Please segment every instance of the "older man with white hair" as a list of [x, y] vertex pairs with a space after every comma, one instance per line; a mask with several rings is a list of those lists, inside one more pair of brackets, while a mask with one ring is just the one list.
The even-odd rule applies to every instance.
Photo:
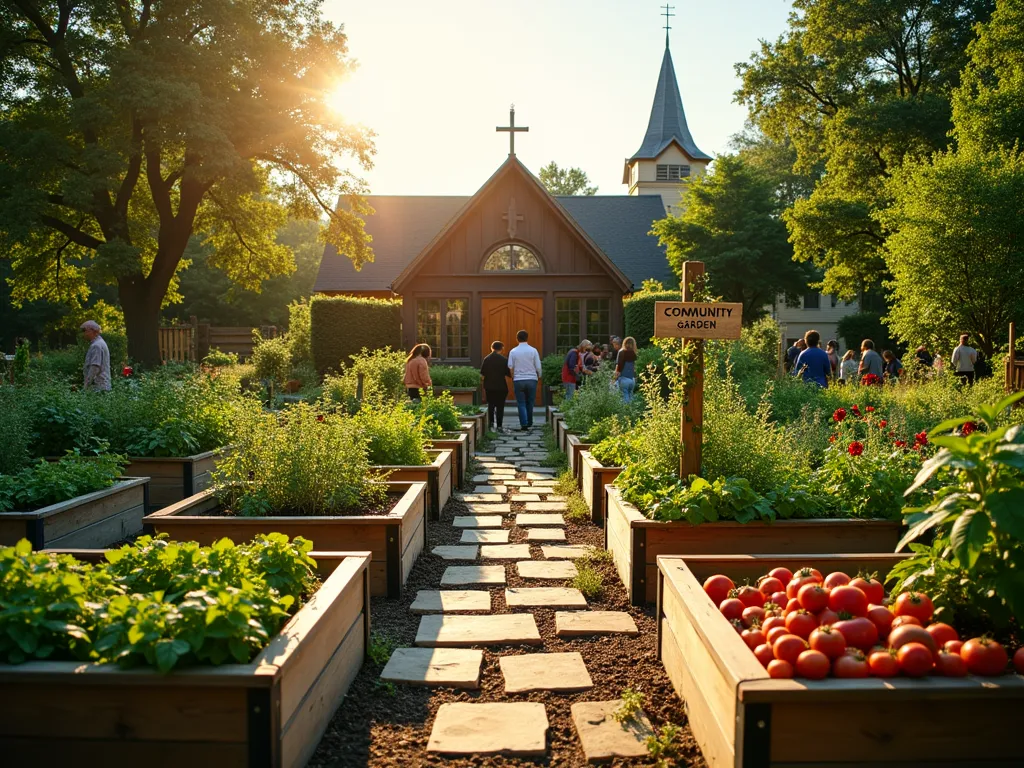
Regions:
[[94, 320], [88, 320], [80, 326], [83, 336], [91, 343], [86, 353], [83, 369], [84, 389], [95, 391], [111, 391], [110, 354], [107, 345], [101, 335], [101, 327]]

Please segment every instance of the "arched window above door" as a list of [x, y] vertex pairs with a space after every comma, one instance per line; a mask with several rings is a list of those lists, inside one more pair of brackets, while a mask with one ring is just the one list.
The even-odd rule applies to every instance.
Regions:
[[483, 271], [488, 272], [518, 272], [531, 271], [538, 272], [542, 269], [540, 259], [530, 250], [522, 245], [514, 244], [506, 244], [494, 250], [484, 262]]

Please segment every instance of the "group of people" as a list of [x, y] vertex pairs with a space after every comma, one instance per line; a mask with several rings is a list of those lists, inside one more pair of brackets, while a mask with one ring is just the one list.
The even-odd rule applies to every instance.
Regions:
[[611, 353], [595, 352], [595, 345], [589, 340], [585, 339], [576, 347], [568, 351], [564, 359], [561, 376], [566, 400], [571, 400], [578, 387], [586, 383], [587, 378], [598, 372], [603, 360], [614, 360], [613, 385], [620, 391], [625, 402], [631, 402], [636, 384], [636, 373], [637, 347], [635, 338], [631, 336], [624, 339], [617, 336], [611, 338]]
[[[836, 340], [828, 341], [824, 350], [820, 348], [821, 338], [817, 330], [809, 330], [787, 350], [785, 362], [787, 370], [806, 381], [825, 388], [831, 380], [843, 384], [861, 381], [880, 385], [888, 381], [897, 381], [905, 375], [903, 363], [892, 350], [885, 350], [880, 354], [876, 352], [873, 340], [865, 338], [861, 343], [859, 360], [854, 350], [849, 350], [840, 358], [838, 353], [839, 347]], [[979, 352], [969, 345], [969, 335], [963, 334], [960, 338], [960, 343], [953, 351], [950, 363], [953, 373], [967, 383], [974, 383], [980, 356]], [[923, 344], [915, 353], [915, 359], [920, 365], [942, 371], [945, 366], [941, 356], [930, 354]]]

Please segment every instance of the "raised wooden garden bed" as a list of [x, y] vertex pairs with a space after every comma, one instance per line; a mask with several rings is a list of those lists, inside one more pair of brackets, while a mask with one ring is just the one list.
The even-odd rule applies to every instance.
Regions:
[[593, 447], [593, 443], [584, 442], [579, 434], [572, 432], [568, 432], [566, 438], [568, 463], [578, 483], [581, 477], [581, 468], [580, 455], [582, 451]]
[[550, 425], [554, 423], [553, 422], [555, 415], [559, 414], [559, 410], [556, 406], [550, 405], [545, 408], [545, 422]]
[[479, 387], [448, 387], [434, 386], [434, 396], [439, 395], [444, 392], [451, 393], [455, 405], [470, 405], [477, 404]]
[[280, 532], [292, 538], [300, 536], [312, 541], [316, 549], [326, 551], [370, 550], [373, 554], [369, 572], [371, 595], [400, 598], [403, 585], [426, 542], [426, 484], [421, 482], [407, 483], [389, 482], [389, 491], [402, 493], [402, 498], [389, 515], [339, 516], [286, 516], [242, 517], [218, 515], [221, 506], [212, 488], [144, 517], [146, 532], [168, 533], [173, 540], [195, 541], [207, 546], [224, 537], [239, 543], [250, 541], [257, 534]]
[[744, 524], [728, 521], [692, 525], [686, 522], [664, 522], [649, 520], [632, 505], [623, 501], [619, 489], [610, 485], [607, 490], [607, 512], [605, 522], [605, 546], [611, 551], [616, 568], [628, 592], [633, 606], [655, 601], [657, 585], [657, 556], [662, 555], [717, 554], [894, 552], [901, 534], [900, 521], [847, 519], [778, 520], [772, 523], [754, 522]]
[[450, 432], [444, 433], [442, 438], [431, 439], [431, 444], [434, 449], [449, 450], [453, 451], [454, 487], [462, 487], [465, 481], [465, 475], [470, 455], [469, 449], [470, 439], [466, 432]]
[[592, 513], [592, 522], [596, 525], [603, 526], [605, 517], [606, 496], [605, 487], [612, 484], [624, 467], [606, 467], [594, 458], [589, 450], [583, 450], [579, 452], [580, 472], [580, 481], [583, 495]]
[[559, 412], [554, 414], [552, 418], [552, 431], [556, 446], [561, 446], [561, 434], [564, 427], [564, 415]]
[[821, 681], [770, 678], [748, 647], [703, 591], [702, 581], [716, 572], [738, 579], [754, 578], [780, 565], [792, 568], [807, 565], [824, 571], [886, 571], [904, 555], [883, 554], [839, 555], [796, 554], [792, 555], [658, 557], [658, 652], [675, 690], [686, 703], [689, 724], [709, 766], [717, 768], [828, 766], [1007, 766], [1024, 764], [1024, 743], [1016, 732], [1024, 706], [1024, 677], [1010, 673], [999, 677], [826, 679]]
[[139, 457], [130, 457], [124, 474], [131, 476], [148, 476], [150, 480], [147, 512], [154, 511], [200, 492], [212, 484], [211, 474], [222, 455], [223, 448], [186, 457], [145, 458]]
[[458, 431], [467, 435], [468, 437], [468, 454], [470, 458], [476, 453], [477, 435], [476, 425], [475, 422], [469, 421], [463, 423]]
[[133, 765], [234, 766], [281, 768], [305, 765], [363, 663], [371, 629], [368, 583], [369, 552], [312, 552], [324, 580], [320, 588], [251, 663], [179, 670], [165, 675], [151, 669], [124, 670], [112, 665], [99, 666], [67, 661], [37, 661], [14, 666], [0, 665], [0, 746], [5, 766]]
[[149, 477], [123, 477], [111, 487], [32, 511], [13, 511], [0, 513], [0, 545], [7, 546], [16, 544], [20, 539], [27, 538], [36, 550], [54, 546], [80, 548], [105, 547], [142, 531], [148, 500]]
[[386, 465], [374, 468], [388, 472], [388, 480], [400, 482], [424, 482], [427, 487], [426, 501], [429, 520], [439, 520], [441, 511], [452, 494], [453, 486], [453, 451], [449, 449], [443, 450], [431, 450], [427, 452], [433, 462], [428, 465]]
[[473, 424], [475, 431], [475, 438], [478, 443], [486, 436], [488, 424], [487, 423], [487, 416], [486, 412], [480, 412], [470, 415], [460, 415], [460, 421], [464, 427], [471, 423]]

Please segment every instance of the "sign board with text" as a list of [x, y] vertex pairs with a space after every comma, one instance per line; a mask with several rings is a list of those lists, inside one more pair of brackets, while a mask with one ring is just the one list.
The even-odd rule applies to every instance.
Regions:
[[655, 305], [654, 337], [697, 339], [740, 339], [742, 316], [742, 303], [717, 302], [713, 303], [658, 301]]

